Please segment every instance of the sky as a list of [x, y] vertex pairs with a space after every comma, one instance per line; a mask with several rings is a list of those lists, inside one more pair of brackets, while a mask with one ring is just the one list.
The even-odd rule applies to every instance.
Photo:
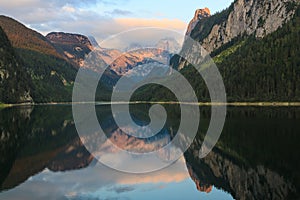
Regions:
[[222, 10], [228, 7], [233, 0], [218, 0], [217, 2], [209, 0], [46, 0], [0, 0], [0, 15], [4, 15], [9, 16], [23, 23], [27, 26], [45, 35], [50, 32], [54, 31], [58, 31], [74, 33], [78, 33], [90, 36], [94, 36], [97, 40], [102, 40], [110, 36], [126, 30], [138, 27], [156, 27], [172, 29], [184, 33], [189, 22], [193, 18], [195, 9], [207, 7], [214, 13]]

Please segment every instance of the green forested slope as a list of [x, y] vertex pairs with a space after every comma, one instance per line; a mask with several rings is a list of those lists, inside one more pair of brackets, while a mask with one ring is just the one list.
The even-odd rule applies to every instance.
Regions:
[[223, 76], [228, 96], [233, 100], [244, 100], [287, 101], [300, 101], [300, 32], [300, 9], [298, 8], [293, 19], [275, 32], [262, 39], [251, 37], [244, 39], [240, 39], [245, 41], [242, 46], [233, 53], [223, 58], [223, 59], [218, 65]]
[[23, 71], [19, 61], [16, 56], [15, 52], [8, 39], [1, 27], [0, 28], [0, 102], [8, 103], [29, 102], [31, 101], [30, 92], [30, 81], [28, 75]]
[[[32, 84], [30, 87], [31, 95], [34, 102], [71, 101], [72, 85], [76, 76], [77, 69], [60, 55], [48, 40], [40, 34], [26, 27], [22, 24], [9, 17], [0, 16], [0, 25], [3, 29], [15, 50], [17, 56], [21, 63], [20, 69], [23, 73], [28, 74]], [[18, 84], [22, 84], [22, 80], [18, 80]], [[10, 89], [14, 89], [13, 84]]]

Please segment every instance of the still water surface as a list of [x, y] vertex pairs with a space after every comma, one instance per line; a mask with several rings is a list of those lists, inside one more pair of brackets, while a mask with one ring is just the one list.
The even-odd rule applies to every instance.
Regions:
[[[201, 120], [198, 134], [188, 151], [176, 162], [170, 166], [159, 171], [145, 174], [131, 174], [119, 172], [101, 164], [90, 154], [82, 144], [76, 131], [73, 119], [71, 106], [56, 106], [14, 107], [0, 110], [0, 199], [98, 199], [264, 199], [299, 199], [300, 176], [299, 171], [300, 108], [257, 108], [251, 107], [245, 108], [235, 107], [229, 108], [226, 123], [220, 139], [213, 151], [205, 159], [199, 159], [197, 155], [209, 123], [210, 111], [208, 107], [201, 107]], [[124, 148], [146, 148], [170, 141], [180, 122], [180, 113], [178, 105], [165, 105], [169, 115], [164, 129], [155, 137], [150, 140], [136, 139], [127, 136], [116, 126], [109, 106], [101, 105], [96, 108], [99, 121], [107, 136], [116, 144], [120, 145]], [[147, 114], [150, 105], [131, 105], [131, 116], [137, 124], [144, 125], [150, 122]]]

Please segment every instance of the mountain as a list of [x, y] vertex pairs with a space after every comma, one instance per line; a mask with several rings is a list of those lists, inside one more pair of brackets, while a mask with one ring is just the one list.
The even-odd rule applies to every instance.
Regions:
[[118, 75], [123, 75], [125, 74], [135, 67], [139, 65], [144, 64], [151, 62], [151, 60], [157, 60], [163, 62], [161, 63], [166, 63], [168, 59], [170, 56], [168, 52], [164, 50], [160, 49], [144, 48], [140, 48], [142, 49], [139, 49], [120, 54], [112, 63], [110, 66], [111, 69], [115, 71]]
[[20, 70], [29, 75], [32, 83], [30, 90], [34, 102], [71, 101], [72, 85], [76, 76], [77, 69], [60, 54], [47, 38], [33, 30], [29, 29], [19, 22], [11, 18], [4, 16], [0, 16], [0, 25], [6, 34], [14, 49], [18, 58], [22, 63]]
[[57, 50], [60, 54], [65, 56], [66, 58], [79, 67], [82, 66], [86, 55], [90, 53], [94, 48], [88, 37], [79, 34], [75, 34], [59, 32], [52, 32], [48, 34], [47, 33], [46, 37], [52, 44]]
[[106, 63], [110, 65], [110, 69], [117, 73], [120, 77], [125, 74], [135, 67], [139, 65], [146, 64], [153, 62], [159, 62], [167, 65], [171, 56], [171, 52], [177, 52], [180, 50], [180, 46], [178, 42], [173, 38], [161, 38], [154, 46], [154, 48], [150, 48], [146, 46], [136, 43], [131, 44], [130, 46], [126, 48], [125, 52], [115, 49], [100, 49], [100, 53], [102, 58]]
[[[4, 16], [0, 16], [0, 25], [12, 46], [2, 45], [12, 49], [10, 55], [4, 55], [2, 64], [7, 66], [10, 64], [15, 67], [7, 69], [1, 65], [1, 79], [10, 76], [6, 81], [1, 81], [1, 101], [5, 103], [30, 102], [40, 103], [41, 102], [71, 102], [72, 90], [78, 68], [84, 68], [91, 73], [91, 76], [96, 77], [100, 69], [99, 67], [89, 66], [83, 64], [87, 55], [97, 48], [100, 64], [104, 66], [108, 65], [110, 67], [105, 70], [97, 90], [97, 100], [108, 100], [113, 87], [121, 76], [127, 73], [133, 68], [139, 65], [158, 62], [167, 63], [171, 55], [166, 50], [174, 51], [179, 49], [179, 45], [177, 41], [171, 38], [165, 38], [157, 42], [157, 49], [146, 48], [136, 49], [130, 48], [124, 53], [116, 49], [106, 49], [99, 46], [94, 38], [78, 34], [65, 33], [61, 32], [52, 32], [44, 36], [19, 22], [9, 17]], [[15, 70], [17, 78], [12, 76]], [[8, 53], [11, 51], [5, 50], [3, 51]], [[21, 82], [18, 80], [25, 79]], [[14, 95], [16, 97], [11, 99]]]
[[[239, 101], [300, 101], [300, 90], [299, 86], [300, 74], [300, 63], [299, 59], [300, 51], [299, 45], [300, 25], [300, 15], [299, 0], [295, 1], [277, 0], [236, 0], [230, 7], [209, 17], [204, 17], [199, 20], [190, 34], [191, 38], [200, 43], [203, 47], [211, 56], [217, 65], [222, 76], [226, 90], [228, 101], [234, 102]], [[174, 68], [179, 70], [193, 86], [199, 101], [210, 101], [210, 97], [205, 83], [197, 71], [186, 60], [176, 55], [171, 58], [170, 65]], [[168, 91], [159, 86], [152, 86], [147, 89], [145, 87], [136, 93], [135, 100], [143, 100], [141, 97], [151, 100], [174, 100], [172, 94]], [[184, 43], [183, 48], [192, 60], [198, 59], [201, 54], [188, 46]], [[140, 92], [152, 94], [146, 97]]]
[[[203, 15], [205, 9], [197, 10], [194, 18], [191, 21], [188, 28], [187, 33], [191, 38], [200, 43], [205, 50], [210, 53], [228, 44], [237, 38], [244, 36], [250, 36], [252, 35], [257, 38], [263, 38], [276, 30], [286, 23], [294, 16], [295, 10], [298, 0], [273, 0], [269, 1], [265, 0], [260, 1], [256, 0], [236, 0], [230, 7], [222, 11], [211, 16], [207, 15], [198, 17], [197, 12], [201, 12]], [[181, 69], [188, 64], [182, 59], [179, 62], [171, 64], [177, 68]], [[197, 59], [196, 57], [191, 59]], [[189, 29], [195, 27], [191, 30]]]
[[[166, 51], [177, 51], [181, 48], [177, 41], [173, 38], [164, 38], [158, 41], [156, 45], [157, 49], [144, 47], [138, 43], [134, 43], [127, 47], [125, 52], [120, 51], [122, 50], [104, 48], [100, 47], [96, 40], [92, 37], [87, 37], [83, 35], [78, 34], [74, 34], [59, 32], [50, 32], [46, 37], [56, 49], [60, 54], [76, 66], [81, 67], [89, 68], [90, 67], [84, 65], [84, 60], [88, 54], [92, 51], [97, 49], [97, 53], [103, 61], [101, 65], [109, 65], [108, 71], [107, 69], [105, 75], [108, 77], [105, 79], [117, 79], [121, 76], [125, 74], [135, 67], [139, 65], [148, 63], [154, 60], [161, 62], [166, 64], [170, 58], [170, 54]], [[101, 68], [90, 68], [92, 71], [100, 72]], [[105, 83], [114, 82], [113, 80], [110, 81], [106, 80]]]
[[30, 95], [30, 80], [28, 76], [22, 69], [21, 63], [16, 56], [15, 52], [2, 28], [0, 26], [0, 102], [11, 103], [16, 103], [32, 102], [32, 98]]
[[[60, 54], [63, 57], [71, 64], [73, 65], [75, 69], [82, 68], [89, 70], [93, 73], [97, 73], [102, 72], [102, 68], [95, 66], [89, 67], [91, 66], [84, 65], [84, 61], [89, 54], [97, 48], [98, 50], [100, 49], [102, 51], [97, 52], [100, 57], [99, 62], [102, 62], [97, 64], [104, 65], [105, 68], [107, 64], [107, 59], [111, 59], [116, 54], [114, 50], [106, 50], [100, 47], [96, 41], [93, 37], [88, 37], [80, 34], [76, 34], [60, 32], [52, 32], [48, 34], [47, 33], [46, 37], [56, 49]], [[119, 77], [114, 71], [109, 68], [103, 72], [104, 73], [100, 81], [101, 82], [99, 92], [102, 93], [104, 92], [100, 90], [111, 90], [113, 85], [115, 84]]]
[[19, 49], [25, 49], [33, 51], [52, 56], [59, 58], [63, 57], [58, 53], [54, 47], [44, 36], [37, 32], [28, 28], [24, 25], [17, 21], [9, 17], [4, 16], [0, 14], [0, 25], [7, 35], [13, 47]]
[[244, 35], [254, 35], [258, 38], [262, 38], [276, 30], [292, 18], [295, 12], [295, 5], [299, 0], [236, 0], [230, 7], [225, 10], [210, 17], [201, 19], [192, 31], [191, 33], [191, 37], [200, 42], [204, 49], [211, 52], [229, 42], [234, 38]]
[[[227, 94], [229, 101], [300, 101], [300, 88], [298, 88], [300, 75], [299, 49], [300, 20], [299, 7], [299, 1], [282, 1], [277, 0], [267, 1], [253, 1], [237, 0], [230, 7], [222, 12], [210, 17], [200, 20], [191, 33], [191, 37], [202, 44], [205, 49], [210, 52], [220, 71], [223, 78]], [[200, 77], [195, 77], [193, 69], [190, 68], [181, 70], [191, 82], [195, 82], [194, 87], [200, 99], [209, 99], [209, 95], [203, 82]], [[182, 60], [174, 65], [180, 69], [187, 65], [186, 61]], [[210, 32], [204, 32], [210, 27], [212, 27]]]

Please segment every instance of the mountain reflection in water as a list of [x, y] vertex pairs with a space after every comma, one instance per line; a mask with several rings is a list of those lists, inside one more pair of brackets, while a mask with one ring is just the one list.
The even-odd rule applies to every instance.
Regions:
[[[0, 111], [1, 155], [0, 168], [1, 199], [13, 199], [22, 197], [22, 199], [102, 199], [119, 197], [133, 199], [147, 198], [200, 199], [297, 199], [299, 195], [299, 167], [297, 141], [299, 141], [297, 122], [300, 116], [300, 110], [296, 108], [229, 108], [227, 121], [219, 142], [210, 154], [205, 159], [199, 159], [198, 154], [202, 139], [209, 123], [209, 108], [201, 108], [201, 119], [199, 132], [192, 145], [182, 158], [169, 167], [156, 172], [144, 174], [127, 174], [113, 170], [97, 162], [82, 144], [76, 131], [70, 106], [38, 106], [34, 107], [21, 107], [7, 108]], [[112, 142], [125, 149], [151, 150], [163, 146], [172, 140], [180, 122], [180, 110], [178, 105], [170, 105], [165, 107], [168, 112], [167, 124], [161, 132], [150, 140], [130, 137], [120, 130], [115, 124], [111, 113], [110, 106], [97, 106], [97, 113], [100, 124]], [[149, 105], [132, 105], [131, 110], [133, 119], [140, 125], [144, 125], [149, 122], [148, 113]], [[104, 145], [102, 151], [111, 153], [109, 146]], [[150, 163], [142, 163], [141, 167]]]

